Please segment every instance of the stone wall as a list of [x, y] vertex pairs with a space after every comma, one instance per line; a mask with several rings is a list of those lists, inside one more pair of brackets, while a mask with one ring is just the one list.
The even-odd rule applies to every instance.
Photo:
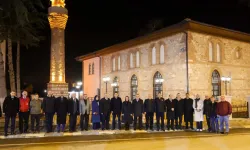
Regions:
[[[192, 32], [188, 32], [188, 39], [189, 71], [189, 76], [190, 94], [201, 94], [203, 99], [205, 94], [212, 95], [212, 82], [211, 84], [212, 73], [214, 70], [218, 70], [221, 76], [231, 76], [232, 80], [228, 87], [228, 94], [233, 96], [232, 101], [241, 100], [245, 100], [246, 96], [250, 94], [250, 75], [249, 77], [250, 69], [250, 43], [242, 42], [224, 38]], [[209, 62], [209, 57], [208, 53], [209, 47], [209, 41], [216, 42], [220, 44], [221, 48], [221, 63], [213, 62]], [[224, 83], [221, 83], [221, 94], [225, 94], [225, 87]]]
[[[115, 77], [118, 77], [119, 83], [119, 94], [122, 99], [127, 95], [131, 98], [131, 76], [136, 75], [138, 79], [138, 92], [143, 99], [147, 98], [148, 94], [153, 94], [153, 79], [155, 72], [159, 71], [163, 77], [164, 81], [163, 86], [163, 96], [166, 98], [171, 93], [175, 95], [178, 92], [185, 94], [187, 85], [186, 78], [186, 33], [180, 33], [141, 45], [134, 47], [111, 54], [102, 56], [102, 65], [101, 78], [109, 76], [111, 80], [108, 84], [108, 93], [109, 97], [113, 97], [113, 89], [110, 85]], [[140, 66], [138, 67], [130, 68], [129, 62], [130, 53], [134, 53], [138, 51], [140, 52]], [[119, 55], [121, 59], [121, 69], [118, 71], [112, 71], [112, 59]], [[164, 56], [165, 63], [160, 64], [159, 57], [159, 50], [161, 44], [164, 44], [165, 49]], [[157, 50], [157, 63], [154, 65], [151, 64], [152, 52], [152, 46], [155, 46]], [[101, 97], [104, 94], [106, 86], [103, 81], [101, 84]]]

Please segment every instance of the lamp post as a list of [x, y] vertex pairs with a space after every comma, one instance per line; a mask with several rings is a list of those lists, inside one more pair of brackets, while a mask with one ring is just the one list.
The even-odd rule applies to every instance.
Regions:
[[78, 96], [79, 100], [80, 100], [80, 89], [82, 85], [82, 82], [80, 80], [78, 83], [77, 81], [76, 89], [78, 89], [78, 94], [79, 98]]
[[225, 86], [225, 95], [227, 95], [227, 84], [230, 83], [231, 79], [230, 77], [223, 77], [225, 76], [221, 77], [222, 82], [224, 82]]
[[110, 82], [110, 77], [104, 77], [103, 80], [106, 85], [106, 95], [107, 93], [107, 84], [109, 80]]

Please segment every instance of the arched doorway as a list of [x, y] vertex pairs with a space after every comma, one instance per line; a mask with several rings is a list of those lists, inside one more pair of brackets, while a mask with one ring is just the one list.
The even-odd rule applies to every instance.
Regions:
[[212, 74], [212, 95], [216, 97], [221, 95], [221, 84], [220, 75], [218, 71], [216, 70], [214, 70]]
[[136, 97], [137, 91], [138, 93], [138, 80], [136, 76], [137, 75], [133, 75], [131, 78], [131, 100], [135, 99]]
[[158, 95], [158, 94], [163, 92], [163, 79], [161, 74], [159, 74], [161, 73], [157, 71], [154, 76], [153, 81], [153, 96], [155, 99]]
[[114, 93], [118, 93], [119, 95], [119, 90], [118, 77], [115, 77], [112, 84], [113, 88], [113, 96], [114, 94]]

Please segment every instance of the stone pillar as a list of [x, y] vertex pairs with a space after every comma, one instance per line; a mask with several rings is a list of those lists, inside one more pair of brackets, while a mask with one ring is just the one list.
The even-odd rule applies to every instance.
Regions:
[[[232, 96], [225, 96], [225, 100], [229, 102], [231, 105], [232, 103]], [[219, 103], [221, 100], [221, 96], [218, 96]], [[232, 120], [232, 113], [229, 118], [229, 120]]]
[[245, 98], [247, 98], [248, 106], [248, 118], [250, 118], [250, 110], [249, 112], [250, 104], [250, 95]]

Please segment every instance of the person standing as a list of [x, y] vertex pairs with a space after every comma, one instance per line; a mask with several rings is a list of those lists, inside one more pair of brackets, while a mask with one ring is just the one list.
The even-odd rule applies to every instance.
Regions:
[[161, 121], [161, 130], [163, 131], [165, 131], [164, 126], [164, 113], [166, 110], [166, 105], [164, 99], [165, 98], [163, 98], [161, 93], [159, 93], [158, 95], [158, 99], [157, 97], [155, 101], [156, 107], [156, 111], [157, 127], [157, 131], [159, 131], [160, 129], [160, 119]]
[[173, 95], [171, 94], [170, 93], [169, 97], [170, 98], [165, 101], [167, 109], [167, 115], [166, 113], [167, 119], [167, 130], [175, 130], [174, 125], [175, 114], [176, 106], [176, 102], [177, 101], [173, 100]]
[[125, 125], [125, 129], [126, 131], [129, 130], [130, 126], [130, 125], [132, 122], [132, 104], [129, 100], [129, 97], [127, 96], [126, 95], [125, 100], [122, 105], [122, 112], [124, 120]]
[[153, 123], [155, 108], [155, 100], [153, 99], [151, 94], [148, 95], [148, 100], [147, 98], [144, 102], [144, 111], [146, 114], [146, 130], [148, 130], [150, 128], [151, 131], [153, 131]]
[[15, 126], [16, 116], [19, 111], [19, 100], [16, 96], [16, 92], [12, 91], [9, 96], [6, 97], [3, 103], [3, 113], [5, 114], [5, 118], [4, 135], [7, 136], [8, 136], [8, 126], [11, 119], [11, 135], [14, 135], [15, 133]]
[[176, 104], [175, 117], [175, 129], [180, 130], [182, 129], [182, 122], [184, 111], [184, 100], [181, 98], [180, 93], [178, 93], [176, 98], [175, 100]]
[[203, 108], [204, 102], [201, 100], [199, 95], [197, 94], [195, 99], [193, 103], [194, 115], [194, 120], [196, 123], [196, 129], [197, 127], [196, 131], [200, 131], [201, 132], [203, 128], [202, 124], [203, 120]]
[[84, 95], [83, 99], [80, 99], [79, 107], [81, 108], [79, 108], [80, 114], [80, 125], [81, 131], [85, 130], [88, 131], [89, 119], [90, 110], [91, 108], [89, 99], [87, 98], [87, 94], [84, 94]]
[[46, 127], [47, 133], [48, 133], [52, 132], [53, 128], [53, 119], [55, 112], [55, 106], [56, 100], [52, 93], [49, 91], [47, 96], [44, 99], [42, 105], [43, 113], [45, 113]]
[[92, 120], [93, 128], [94, 130], [98, 130], [100, 127], [100, 121], [101, 123], [100, 117], [99, 102], [99, 97], [97, 95], [93, 98], [95, 99], [92, 101]]
[[[40, 95], [36, 94], [31, 96], [32, 98], [31, 103], [30, 101], [30, 106], [31, 122], [31, 129], [33, 133], [38, 132], [39, 134], [40, 130], [40, 120], [42, 109], [41, 111], [42, 104], [40, 99], [39, 101], [39, 96]], [[36, 130], [34, 127], [35, 121], [36, 123]]]
[[110, 100], [107, 95], [107, 93], [105, 93], [104, 99], [103, 97], [100, 101], [100, 109], [102, 124], [102, 130], [109, 130], [109, 126], [110, 114]]
[[192, 131], [193, 129], [193, 112], [194, 114], [193, 105], [193, 99], [189, 98], [189, 93], [186, 93], [186, 98], [184, 100], [184, 118], [186, 129], [189, 129], [188, 124], [189, 123], [190, 123], [190, 127]]
[[208, 130], [209, 133], [211, 130], [210, 122], [209, 113], [209, 108], [211, 105], [211, 101], [207, 95], [205, 96], [204, 105], [204, 111], [203, 111], [206, 118]]
[[20, 109], [19, 114], [19, 130], [20, 134], [25, 133], [29, 132], [28, 131], [29, 123], [30, 105], [30, 97], [29, 99], [27, 91], [23, 91], [22, 93], [22, 97], [19, 98], [19, 102], [20, 106], [19, 111]]
[[70, 116], [70, 120], [69, 131], [71, 132], [75, 132], [76, 130], [76, 125], [77, 117], [79, 114], [79, 101], [76, 97], [76, 93], [74, 93], [73, 92], [72, 97], [68, 102], [68, 112]]
[[210, 99], [211, 101], [210, 106], [208, 108], [208, 114], [210, 119], [211, 129], [210, 131], [214, 133], [219, 133], [219, 126], [218, 119], [216, 111], [217, 106], [217, 102], [215, 102], [215, 99], [213, 95]]
[[139, 123], [139, 130], [142, 130], [142, 116], [144, 112], [144, 108], [143, 101], [144, 100], [140, 99], [140, 95], [138, 94], [136, 94], [136, 99], [133, 100], [132, 105], [133, 112], [134, 118], [134, 130], [138, 129], [137, 128], [137, 120]]
[[[220, 127], [220, 133], [222, 134], [226, 133], [227, 135], [229, 132], [229, 118], [232, 112], [232, 108], [231, 104], [227, 101], [225, 100], [225, 96], [223, 96], [225, 95], [221, 96], [221, 101], [217, 104], [216, 113], [217, 113], [219, 117]], [[225, 123], [226, 131], [227, 132], [224, 132], [224, 125]]]
[[56, 99], [55, 107], [55, 111], [57, 115], [57, 131], [59, 134], [62, 130], [63, 133], [65, 130], [66, 118], [68, 111], [68, 102], [67, 98], [63, 96], [63, 92], [61, 92], [61, 96]]
[[112, 118], [112, 130], [115, 130], [116, 122], [116, 117], [118, 120], [118, 129], [121, 130], [121, 115], [122, 105], [122, 101], [120, 97], [118, 97], [118, 93], [116, 91], [114, 95], [114, 96], [111, 100], [111, 112], [113, 117]]

